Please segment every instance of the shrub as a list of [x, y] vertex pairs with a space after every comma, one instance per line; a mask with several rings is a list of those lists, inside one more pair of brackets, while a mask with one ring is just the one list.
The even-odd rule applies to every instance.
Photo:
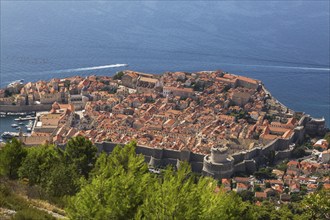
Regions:
[[23, 147], [21, 142], [14, 138], [11, 141], [6, 143], [4, 147], [0, 152], [0, 173], [7, 177], [11, 179], [16, 179], [18, 176], [18, 170], [21, 165], [23, 160], [26, 156], [26, 151]]
[[12, 219], [15, 220], [37, 220], [35, 219], [42, 220], [55, 220], [56, 218], [49, 214], [43, 211], [39, 210], [35, 208], [26, 208], [17, 212]]

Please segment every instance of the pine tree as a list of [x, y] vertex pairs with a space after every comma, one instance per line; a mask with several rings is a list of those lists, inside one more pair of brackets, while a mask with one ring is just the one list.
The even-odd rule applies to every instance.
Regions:
[[79, 136], [69, 140], [66, 146], [65, 151], [65, 155], [67, 164], [72, 164], [76, 169], [79, 175], [83, 175], [86, 179], [87, 178], [90, 171], [92, 170], [95, 163], [96, 159], [97, 148], [93, 145], [91, 141], [86, 139], [85, 137]]
[[4, 147], [0, 152], [0, 170], [1, 174], [2, 174], [10, 178], [10, 179], [14, 179], [18, 178], [18, 170], [21, 165], [23, 160], [27, 154], [25, 149], [23, 148], [22, 143], [15, 138], [12, 139], [12, 140], [6, 143]]

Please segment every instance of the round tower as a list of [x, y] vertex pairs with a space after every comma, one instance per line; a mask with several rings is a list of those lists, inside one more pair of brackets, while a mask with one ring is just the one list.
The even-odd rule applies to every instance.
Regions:
[[211, 150], [211, 154], [204, 157], [203, 166], [203, 173], [206, 175], [210, 175], [216, 178], [227, 178], [231, 177], [234, 171], [234, 159], [233, 157], [228, 155], [228, 149], [230, 149], [226, 146], [222, 147], [212, 147]]
[[227, 161], [228, 153], [228, 147], [224, 146], [226, 147], [212, 147], [211, 150], [211, 162], [214, 163], [223, 163]]

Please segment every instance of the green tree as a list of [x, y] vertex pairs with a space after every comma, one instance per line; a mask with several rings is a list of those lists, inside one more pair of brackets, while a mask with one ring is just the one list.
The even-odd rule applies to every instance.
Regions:
[[217, 192], [215, 190], [217, 185], [215, 180], [211, 178], [199, 177], [192, 173], [190, 167], [187, 163], [183, 163], [177, 171], [169, 167], [160, 175], [156, 175], [149, 173], [147, 165], [144, 161], [144, 157], [135, 153], [135, 143], [133, 142], [123, 147], [117, 146], [109, 156], [103, 153], [98, 158], [88, 181], [86, 181], [79, 192], [69, 200], [69, 204], [67, 208], [67, 212], [70, 218], [75, 219], [146, 219], [240, 219], [246, 217], [248, 207], [237, 194], [233, 193], [227, 194], [221, 190]]
[[303, 208], [304, 212], [304, 216], [309, 219], [330, 219], [330, 190], [322, 190], [315, 193], [313, 193], [306, 195], [303, 199], [301, 203], [301, 207]]
[[238, 194], [242, 199], [244, 201], [249, 201], [253, 202], [254, 200], [254, 192], [248, 191], [249, 190], [244, 190], [238, 193]]
[[299, 146], [297, 147], [292, 151], [291, 156], [294, 158], [300, 158], [306, 156], [306, 153], [304, 148], [306, 147], [303, 146]]
[[[197, 219], [202, 214], [202, 210], [200, 202], [200, 195], [201, 191], [207, 182], [202, 182], [198, 185], [194, 184], [194, 181], [189, 165], [185, 163], [180, 166], [177, 172], [170, 167], [165, 170], [163, 177], [153, 182], [153, 184], [148, 187], [147, 195], [138, 213], [138, 218], [153, 219]], [[213, 184], [217, 184], [214, 181]]]
[[27, 152], [27, 156], [24, 159], [18, 173], [20, 178], [27, 178], [30, 185], [41, 184], [45, 183], [48, 176], [49, 176], [49, 171], [53, 168], [51, 167], [57, 166], [60, 162], [60, 157], [56, 149], [52, 146], [44, 145], [46, 146], [41, 146], [29, 148]]
[[276, 177], [272, 172], [272, 168], [266, 167], [268, 168], [261, 168], [257, 171], [254, 174], [255, 177], [260, 180], [261, 179], [275, 179]]
[[124, 74], [121, 70], [120, 72], [116, 73], [113, 77], [114, 80], [121, 80]]
[[287, 166], [288, 160], [284, 160], [284, 161], [277, 165], [276, 164], [276, 169], [280, 170], [285, 172], [287, 170]]
[[201, 195], [203, 211], [199, 219], [248, 219], [248, 203], [242, 202], [242, 200], [237, 194], [233, 192], [227, 193], [223, 191], [216, 193], [212, 189], [208, 183], [208, 187], [205, 187]]
[[12, 92], [7, 89], [5, 89], [4, 94], [5, 92], [5, 97], [9, 97], [13, 95], [13, 92]]
[[112, 153], [108, 156], [105, 154], [101, 154], [96, 163], [95, 168], [91, 174], [91, 180], [83, 186], [80, 192], [70, 199], [67, 210], [70, 218], [75, 219], [129, 219], [133, 218], [138, 208], [144, 201], [146, 189], [150, 185], [152, 180], [143, 156], [135, 154], [135, 143], [131, 143], [123, 147], [117, 146]]
[[76, 171], [74, 167], [71, 165], [67, 165], [64, 163], [60, 163], [57, 165], [52, 167], [52, 169], [50, 170], [48, 175], [47, 175], [45, 183], [43, 187], [47, 193], [49, 193], [51, 196], [60, 197], [68, 195], [74, 195], [78, 190], [80, 185], [79, 176]]
[[256, 204], [251, 204], [249, 205], [248, 214], [248, 219], [263, 220], [276, 220], [289, 219], [293, 219], [294, 216], [290, 209], [285, 205], [276, 208], [273, 203], [272, 203], [268, 201], [264, 201], [260, 206], [254, 205]]
[[93, 145], [91, 141], [86, 139], [85, 137], [79, 136], [69, 140], [67, 144], [65, 149], [65, 153], [66, 163], [68, 164], [72, 164], [76, 169], [79, 175], [82, 175], [87, 178], [90, 171], [92, 170], [95, 163], [96, 159], [97, 148]]
[[259, 185], [255, 185], [254, 190], [254, 192], [261, 192], [262, 190], [260, 186]]
[[6, 143], [4, 147], [0, 152], [0, 170], [1, 174], [2, 174], [10, 178], [10, 179], [14, 179], [18, 178], [18, 170], [22, 163], [22, 162], [26, 155], [26, 150], [23, 148], [22, 143], [15, 138], [12, 139], [12, 140]]
[[42, 187], [45, 192], [52, 196], [60, 197], [66, 195], [72, 195], [78, 191], [79, 187], [79, 175], [73, 165], [66, 163], [64, 156], [63, 151], [50, 145], [45, 145], [43, 146], [33, 147], [28, 149], [27, 154], [20, 168], [18, 173], [20, 178], [27, 178], [29, 181], [29, 185], [38, 185]]
[[[324, 138], [328, 143], [330, 147], [330, 132], [329, 132], [325, 134]], [[329, 147], [328, 148], [329, 150]]]
[[225, 193], [221, 188], [217, 193], [215, 190], [218, 183], [213, 179], [205, 177], [201, 177], [196, 180], [192, 174], [190, 167], [187, 163], [183, 163], [176, 173], [172, 168], [167, 168], [162, 177], [153, 183], [153, 185], [149, 185], [147, 195], [137, 214], [136, 218], [153, 219], [239, 219], [244, 218], [247, 206], [236, 193]]

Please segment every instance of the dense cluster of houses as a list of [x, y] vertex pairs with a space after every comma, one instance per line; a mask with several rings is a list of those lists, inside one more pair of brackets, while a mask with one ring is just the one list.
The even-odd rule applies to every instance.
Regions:
[[[104, 141], [116, 143], [126, 143], [134, 139], [138, 145], [154, 148], [162, 148], [208, 155], [212, 149], [225, 148], [228, 154], [249, 150], [255, 147], [264, 146], [276, 139], [289, 139], [300, 124], [301, 115], [294, 113], [275, 100], [263, 86], [260, 81], [219, 71], [206, 71], [194, 73], [176, 72], [167, 72], [161, 75], [156, 75], [130, 71], [120, 72], [120, 77], [97, 76], [93, 75], [85, 77], [78, 76], [62, 79], [53, 79], [48, 82], [44, 81], [30, 82], [26, 84], [16, 83], [4, 89], [0, 89], [0, 105], [30, 106], [41, 105], [51, 105], [50, 111], [38, 113], [30, 136], [19, 135], [25, 145], [35, 145], [47, 143], [64, 144], [71, 138], [81, 135], [86, 137], [95, 143]], [[330, 155], [329, 144], [326, 140], [322, 139], [315, 143], [314, 147], [324, 151], [318, 154], [318, 160], [288, 161], [286, 171], [272, 170], [273, 174], [276, 178], [259, 180], [252, 176], [221, 179], [223, 190], [240, 192], [249, 191], [254, 193], [255, 200], [259, 201], [276, 198], [283, 202], [289, 202], [293, 195], [301, 192], [306, 193], [313, 192], [321, 188], [330, 189], [329, 167]], [[324, 132], [324, 120], [312, 119], [306, 126], [306, 131], [320, 133]]]
[[[268, 92], [264, 89], [260, 81], [219, 71], [207, 71], [194, 73], [174, 72], [167, 72], [161, 75], [157, 75], [128, 71], [123, 71], [121, 79], [103, 76], [89, 76], [84, 78], [79, 76], [63, 79], [53, 79], [49, 82], [39, 81], [35, 83], [31, 82], [21, 86], [18, 94], [9, 97], [26, 101], [15, 104], [19, 105], [56, 104], [65, 111], [69, 108], [63, 105], [69, 105], [73, 116], [77, 110], [83, 110], [78, 120], [73, 123], [63, 125], [59, 122], [56, 129], [50, 134], [49, 141], [55, 143], [64, 143], [74, 135], [84, 135], [94, 142], [110, 141], [120, 143], [125, 143], [135, 138], [140, 145], [181, 150], [187, 147], [191, 152], [207, 154], [213, 146], [222, 145], [230, 145], [230, 153], [240, 150], [249, 149], [255, 146], [263, 145], [279, 137], [284, 139], [290, 136], [298, 122], [293, 115], [280, 105], [275, 103]], [[35, 126], [39, 134], [45, 124]], [[53, 105], [50, 115], [55, 114]], [[271, 110], [272, 118], [268, 115]]]
[[272, 170], [272, 173], [275, 178], [271, 179], [264, 179], [260, 180], [253, 176], [247, 177], [235, 177], [231, 179], [225, 178], [221, 180], [222, 189], [226, 191], [230, 191], [232, 190], [240, 193], [244, 191], [249, 191], [254, 193], [255, 200], [259, 201], [264, 200], [276, 200], [284, 202], [290, 202], [293, 196], [299, 194], [303, 195], [314, 192], [323, 188], [330, 190], [330, 177], [329, 175], [330, 163], [321, 163], [314, 160], [305, 160], [300, 162], [292, 160], [287, 163], [287, 169], [284, 171], [276, 169]]

